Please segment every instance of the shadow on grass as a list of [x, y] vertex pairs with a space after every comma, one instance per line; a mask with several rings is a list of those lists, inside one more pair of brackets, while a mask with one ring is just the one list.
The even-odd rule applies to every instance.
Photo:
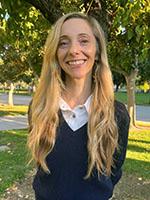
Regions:
[[143, 143], [150, 144], [150, 141], [143, 140], [133, 139], [129, 139], [129, 141], [134, 142], [138, 142]]
[[24, 142], [25, 140], [26, 142], [27, 134], [27, 129], [22, 129], [18, 130], [16, 132], [16, 130], [0, 131], [0, 144], [6, 144], [10, 142], [17, 142], [17, 141], [19, 142], [20, 140]]
[[132, 175], [136, 174], [139, 177], [143, 177], [145, 179], [150, 179], [150, 162], [148, 161], [144, 161], [136, 159], [126, 158], [126, 159], [125, 163], [124, 168], [126, 172], [132, 174]]
[[24, 111], [0, 111], [0, 116], [2, 116], [0, 117], [9, 115], [12, 116], [21, 115], [25, 115], [28, 113]]
[[147, 149], [149, 148], [144, 147], [146, 148], [142, 147], [141, 147], [137, 145], [132, 144], [128, 144], [128, 150], [136, 152], [142, 152], [140, 153], [144, 152], [142, 153], [149, 152], [150, 152], [150, 150]]

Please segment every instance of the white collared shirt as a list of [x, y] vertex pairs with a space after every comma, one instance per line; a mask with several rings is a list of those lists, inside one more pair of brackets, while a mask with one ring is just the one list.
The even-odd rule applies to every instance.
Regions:
[[73, 131], [75, 131], [81, 127], [85, 124], [87, 123], [88, 119], [89, 110], [92, 96], [91, 94], [87, 99], [85, 103], [83, 105], [79, 105], [72, 109], [69, 106], [61, 97], [59, 103], [60, 109], [65, 120], [69, 126]]

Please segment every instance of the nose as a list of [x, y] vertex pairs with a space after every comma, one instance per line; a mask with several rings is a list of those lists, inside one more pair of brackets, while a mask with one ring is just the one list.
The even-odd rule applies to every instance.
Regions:
[[69, 53], [72, 55], [76, 55], [79, 54], [79, 53], [81, 49], [81, 48], [78, 42], [72, 42], [69, 49]]

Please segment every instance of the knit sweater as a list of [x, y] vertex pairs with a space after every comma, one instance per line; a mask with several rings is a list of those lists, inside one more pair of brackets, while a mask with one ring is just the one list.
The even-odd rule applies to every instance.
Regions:
[[126, 152], [128, 135], [129, 123], [129, 118], [128, 114], [124, 105], [116, 101], [115, 106], [115, 115], [119, 133], [119, 150], [114, 153], [115, 168], [112, 168], [112, 175], [109, 177], [104, 175], [98, 176], [96, 168], [89, 179], [84, 179], [87, 171], [88, 160], [87, 145], [87, 124], [83, 125], [82, 127], [75, 131], [73, 131], [63, 119], [60, 124], [57, 131], [57, 136], [55, 145], [51, 153], [46, 157], [47, 164], [51, 174], [47, 174], [39, 167], [33, 181], [33, 186], [35, 193], [36, 200], [108, 200], [112, 196], [114, 187], [121, 177], [122, 173], [121, 169], [124, 161]]

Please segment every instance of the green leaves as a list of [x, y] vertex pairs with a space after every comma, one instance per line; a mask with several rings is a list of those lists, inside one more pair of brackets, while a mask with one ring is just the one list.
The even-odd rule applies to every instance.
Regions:
[[[33, 72], [39, 75], [41, 70], [42, 62], [43, 48], [48, 30], [53, 22], [61, 15], [68, 12], [86, 10], [90, 4], [90, 1], [80, 0], [68, 0], [66, 1], [62, 0], [58, 1], [46, 0], [30, 0], [26, 1], [22, 0], [7, 0], [9, 1], [1, 0], [0, 17], [0, 51], [1, 59], [5, 61], [5, 66], [9, 65], [13, 68], [18, 67], [22, 73], [25, 73], [28, 68]], [[108, 0], [106, 1], [100, 1], [102, 8], [100, 15], [98, 15], [99, 10], [95, 10], [96, 1], [93, 1], [92, 8], [92, 13], [102, 24], [107, 33], [107, 24], [109, 24], [108, 39], [108, 47], [109, 57], [112, 68], [128, 74], [136, 67], [140, 68], [146, 66], [149, 49], [150, 31], [149, 27], [150, 23], [150, 4], [148, 0], [113, 0], [115, 1]], [[16, 70], [11, 70], [17, 73], [18, 69]], [[44, 15], [48, 20], [44, 19]], [[138, 63], [134, 58], [138, 59]], [[14, 77], [18, 77], [15, 74]]]
[[39, 74], [41, 69], [42, 61], [42, 48], [44, 44], [47, 34], [48, 29], [50, 28], [50, 24], [44, 19], [40, 12], [30, 5], [19, 0], [17, 6], [18, 10], [14, 9], [16, 1], [12, 1], [8, 6], [7, 4], [9, 1], [7, 3], [3, 2], [2, 6], [6, 13], [9, 11], [8, 17], [6, 20], [5, 15], [1, 15], [1, 29], [3, 30], [0, 35], [1, 35], [0, 48], [0, 56], [3, 62], [0, 66], [0, 75], [1, 73], [0, 81], [5, 81], [9, 80], [16, 81], [20, 79], [31, 80], [27, 79], [27, 74], [30, 78], [32, 76], [27, 73], [30, 69], [31, 74]]
[[[138, 68], [146, 66], [143, 64], [144, 60], [146, 64], [146, 62], [147, 52], [149, 48], [148, 46], [148, 42], [150, 35], [150, 33], [148, 27], [148, 18], [149, 14], [148, 12], [150, 5], [147, 0], [141, 0], [137, 1], [135, 0], [133, 1], [124, 1], [123, 3], [119, 3], [119, 1], [114, 1], [117, 2], [113, 4], [112, 10], [115, 11], [112, 25], [110, 28], [110, 37], [108, 46], [111, 62], [112, 67], [113, 65], [113, 69], [118, 68], [118, 66], [121, 71], [123, 70], [124, 72], [129, 74], [132, 70], [134, 68]], [[145, 57], [145, 60], [142, 59], [142, 57]], [[116, 41], [114, 42], [112, 44], [112, 41]], [[117, 49], [117, 54], [116, 52]]]

